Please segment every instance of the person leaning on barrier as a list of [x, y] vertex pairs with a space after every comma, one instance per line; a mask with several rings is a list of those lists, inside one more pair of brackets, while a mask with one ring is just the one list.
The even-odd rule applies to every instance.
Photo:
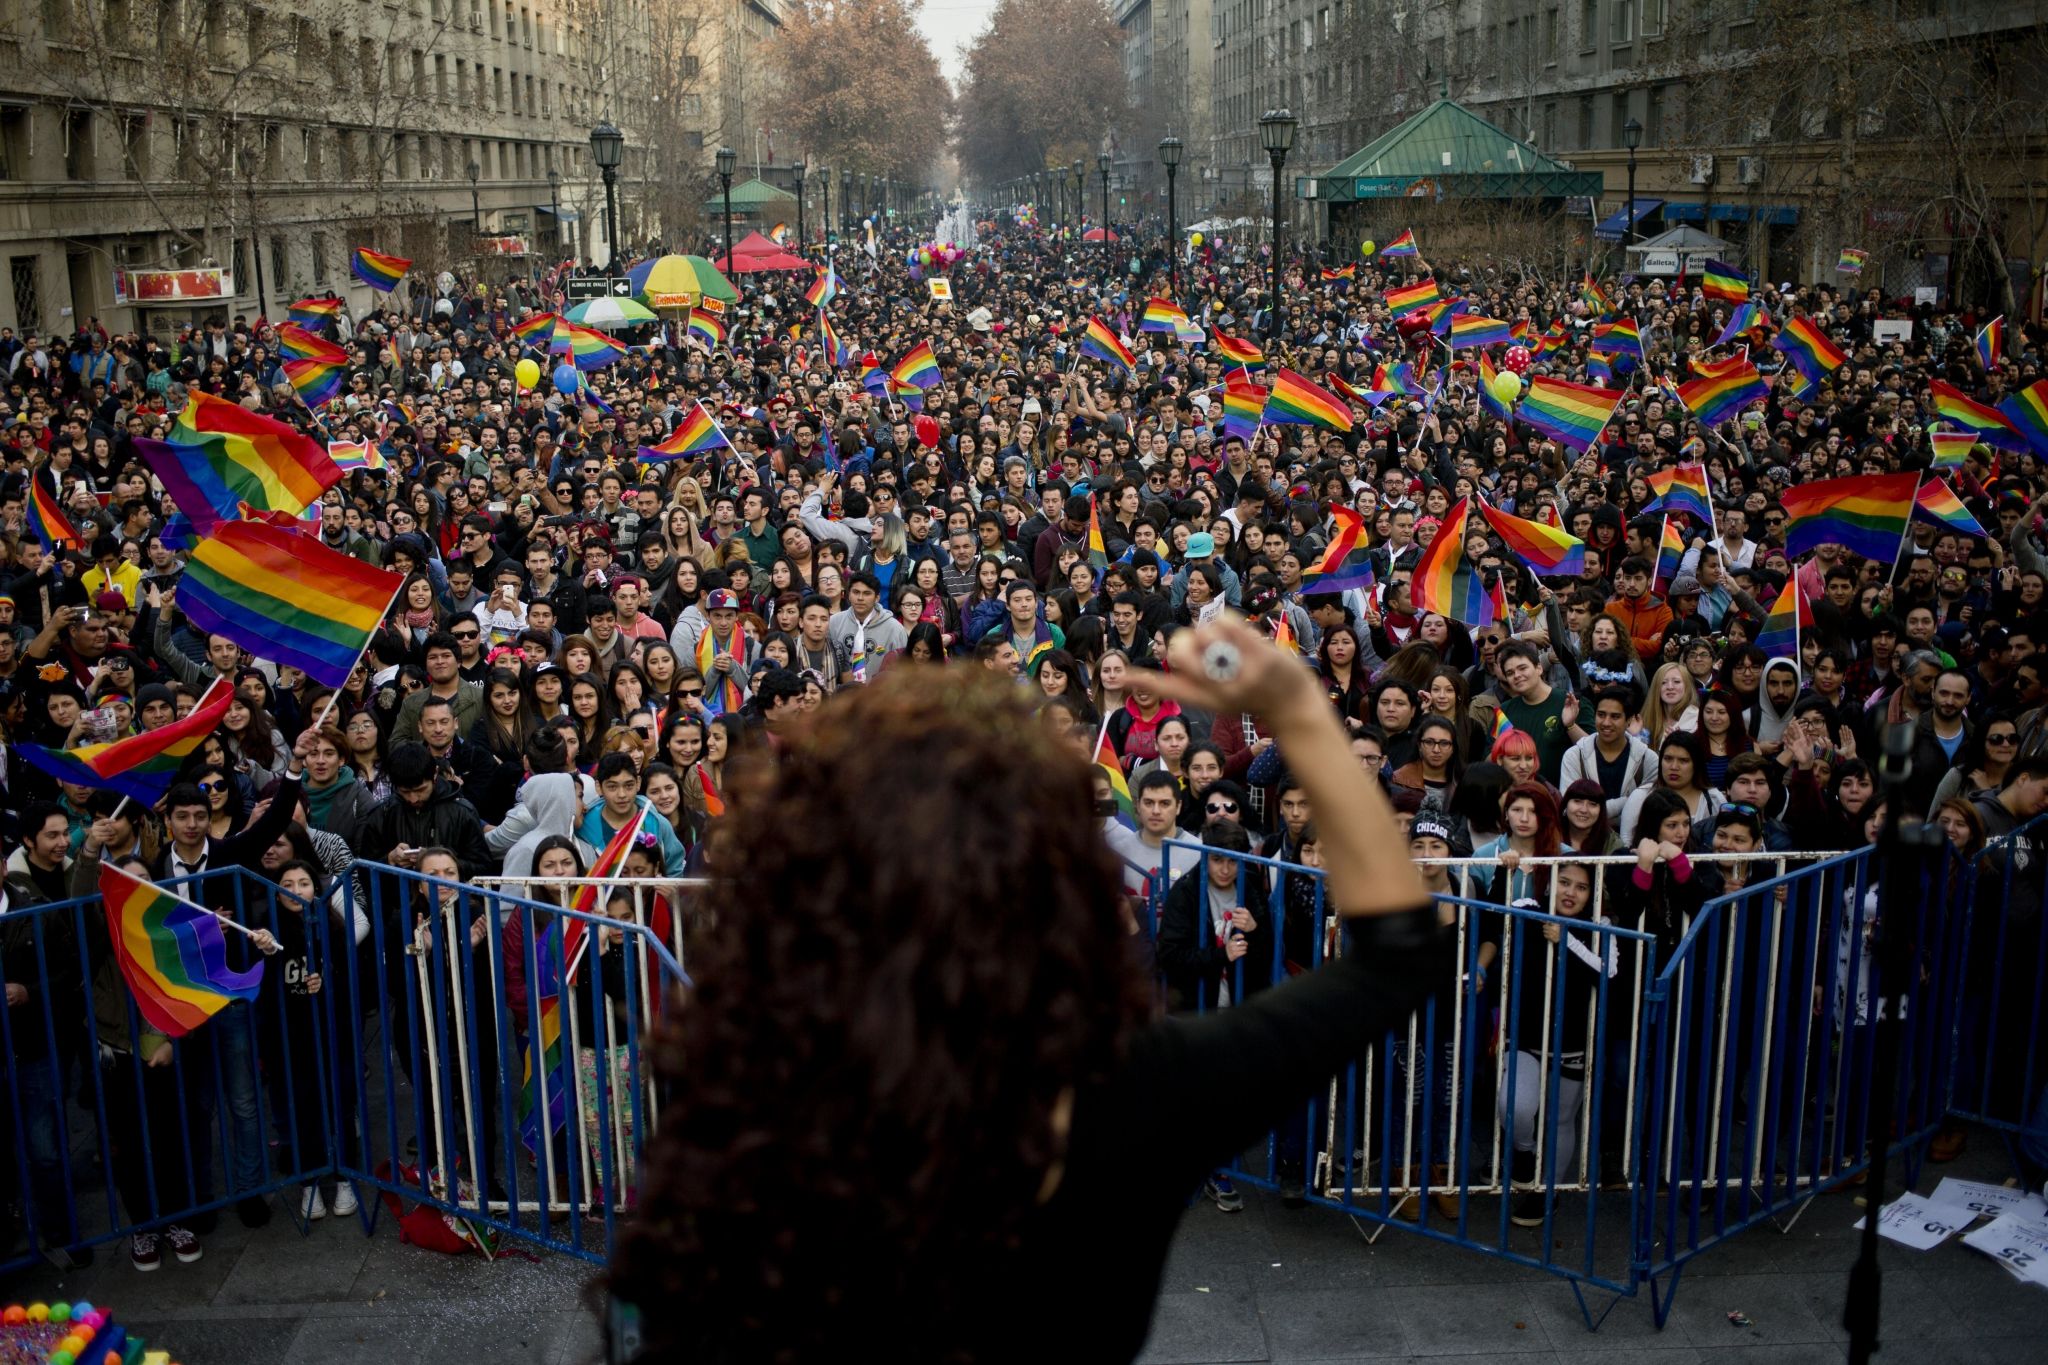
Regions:
[[1273, 983], [1273, 935], [1264, 867], [1227, 855], [1251, 853], [1252, 839], [1240, 821], [1219, 815], [1210, 817], [1202, 827], [1201, 842], [1208, 849], [1220, 851], [1204, 856], [1204, 875], [1181, 877], [1168, 892], [1159, 927], [1158, 960], [1168, 984], [1170, 1010], [1206, 1010], [1242, 1002]]

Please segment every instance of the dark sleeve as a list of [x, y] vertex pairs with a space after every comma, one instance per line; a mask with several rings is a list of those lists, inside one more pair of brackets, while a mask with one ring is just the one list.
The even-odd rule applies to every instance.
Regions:
[[457, 858], [464, 880], [472, 880], [480, 876], [492, 875], [500, 870], [502, 863], [490, 853], [480, 819], [467, 802], [461, 802], [463, 816], [451, 847]]
[[1191, 886], [1198, 890], [1203, 873], [1198, 869], [1185, 875], [1169, 890], [1158, 930], [1157, 959], [1161, 970], [1177, 977], [1190, 976], [1213, 966], [1206, 936], [1199, 932], [1199, 906], [1189, 891]]
[[295, 814], [301, 795], [302, 779], [286, 776], [274, 789], [268, 807], [261, 818], [215, 845], [215, 850], [223, 864], [238, 865], [253, 869], [259, 866], [262, 855], [283, 833]]
[[1127, 1076], [1132, 1088], [1124, 1110], [1138, 1130], [1119, 1134], [1119, 1143], [1161, 1159], [1162, 1175], [1191, 1179], [1247, 1147], [1329, 1078], [1396, 1027], [1435, 992], [1447, 992], [1454, 980], [1455, 947], [1439, 925], [1433, 905], [1385, 918], [1393, 923], [1355, 921], [1352, 954], [1248, 999], [1243, 1005], [1198, 1016], [1177, 1016], [1145, 1031], [1133, 1042]]

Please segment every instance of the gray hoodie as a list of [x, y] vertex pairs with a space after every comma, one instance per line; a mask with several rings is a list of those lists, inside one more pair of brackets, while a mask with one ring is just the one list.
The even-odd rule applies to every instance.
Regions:
[[1794, 696], [1795, 704], [1798, 693], [1799, 670], [1794, 660], [1782, 658], [1768, 660], [1763, 668], [1754, 712], [1756, 721], [1751, 739], [1759, 743], [1780, 741], [1785, 727], [1793, 714], [1790, 704], [1781, 712], [1773, 709], [1769, 701], [1768, 680], [1774, 670], [1790, 670], [1795, 680]]
[[[502, 875], [519, 880], [531, 874], [537, 845], [553, 834], [574, 837], [586, 802], [593, 804], [599, 799], [591, 778], [576, 774], [558, 773], [533, 776], [521, 787], [517, 803], [504, 822], [487, 833], [486, 840], [492, 851], [506, 850]], [[594, 860], [597, 851], [578, 840], [578, 851], [587, 869]]]

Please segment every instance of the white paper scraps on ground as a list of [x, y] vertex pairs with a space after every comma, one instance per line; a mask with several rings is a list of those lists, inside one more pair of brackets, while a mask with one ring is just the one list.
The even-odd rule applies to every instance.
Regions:
[[[1974, 1220], [1974, 1216], [1957, 1207], [1933, 1205], [1923, 1196], [1906, 1193], [1880, 1210], [1879, 1235], [1918, 1250], [1932, 1249]], [[1863, 1228], [1864, 1220], [1860, 1219], [1853, 1225], [1857, 1229]]]
[[1944, 1177], [1928, 1197], [1932, 1204], [1964, 1208], [1981, 1216], [1997, 1217], [2009, 1212], [2020, 1212], [2029, 1218], [2048, 1219], [2048, 1200], [2038, 1193], [2022, 1188]]
[[1987, 1225], [1967, 1234], [1963, 1243], [1990, 1256], [2017, 1279], [2048, 1289], [2048, 1219], [2016, 1211], [2003, 1214]]

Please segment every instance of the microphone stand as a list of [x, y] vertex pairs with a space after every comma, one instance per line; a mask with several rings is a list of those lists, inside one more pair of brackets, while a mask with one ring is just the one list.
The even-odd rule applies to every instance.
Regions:
[[[1880, 870], [1879, 909], [1871, 951], [1875, 975], [1876, 1029], [1872, 1080], [1866, 1102], [1866, 1140], [1873, 1142], [1866, 1192], [1866, 1212], [1857, 1260], [1852, 1267], [1843, 1317], [1851, 1365], [1866, 1365], [1879, 1347], [1878, 1332], [1881, 1316], [1881, 1269], [1878, 1262], [1878, 1230], [1888, 1170], [1892, 1113], [1896, 1099], [1900, 1021], [1916, 945], [1908, 922], [1931, 856], [1943, 843], [1940, 828], [1919, 819], [1902, 820], [1901, 808], [1912, 772], [1916, 727], [1908, 722], [1887, 727], [1877, 772], [1880, 791], [1886, 804], [1886, 818], [1877, 844]], [[1861, 906], [1851, 906], [1848, 913], [1860, 916]]]

